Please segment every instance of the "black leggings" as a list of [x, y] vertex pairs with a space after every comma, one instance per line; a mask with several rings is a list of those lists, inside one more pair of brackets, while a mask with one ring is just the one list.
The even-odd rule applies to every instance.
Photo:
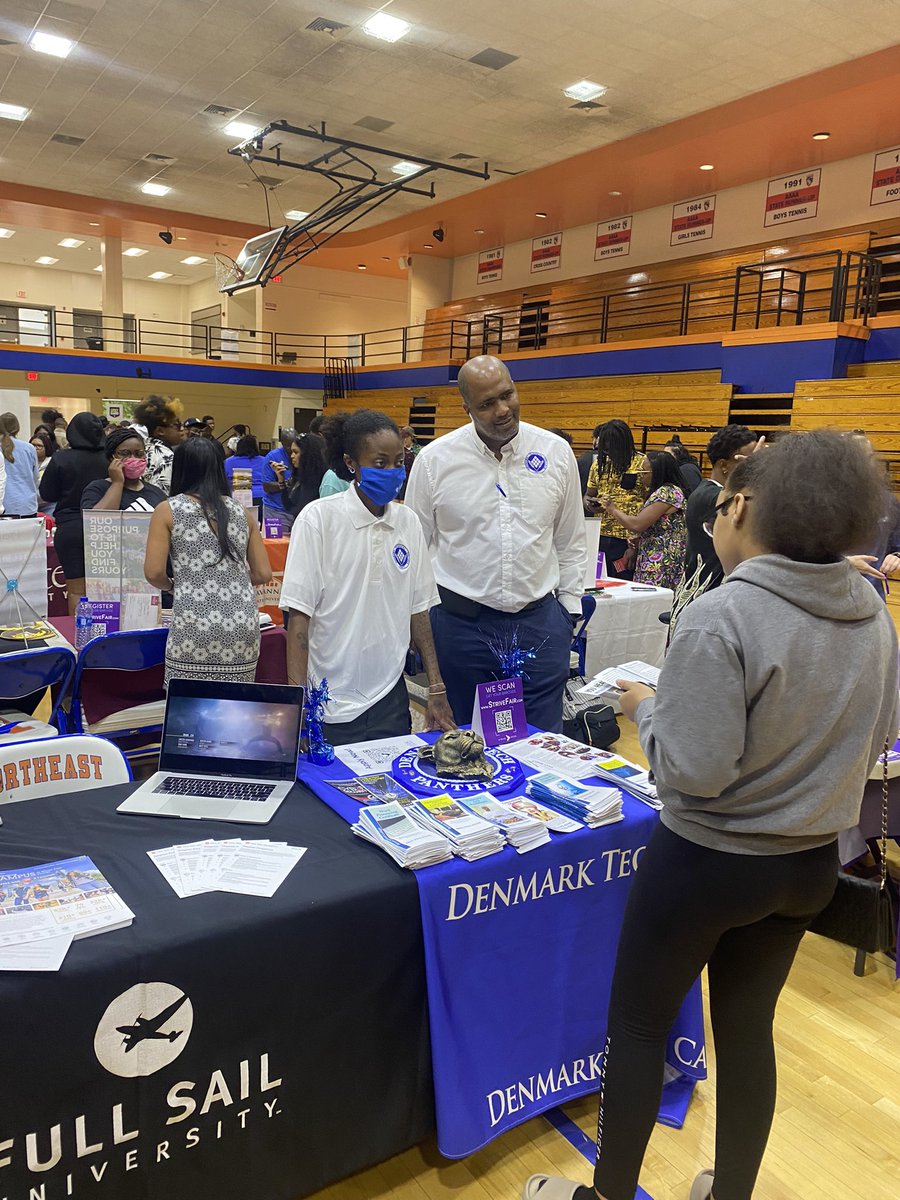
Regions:
[[750, 1200], [767, 1141], [775, 1104], [776, 1070], [772, 1028], [775, 1008], [805, 929], [832, 896], [837, 878], [837, 843], [799, 853], [766, 856], [725, 853], [687, 841], [660, 824], [651, 839], [630, 892], [620, 938], [610, 1000], [598, 1128], [598, 1155], [594, 1186], [608, 1200], [633, 1200], [643, 1158], [655, 1122], [662, 1090], [667, 1034], [692, 983], [708, 963], [710, 1014], [716, 1050], [716, 1107], [715, 1200]]

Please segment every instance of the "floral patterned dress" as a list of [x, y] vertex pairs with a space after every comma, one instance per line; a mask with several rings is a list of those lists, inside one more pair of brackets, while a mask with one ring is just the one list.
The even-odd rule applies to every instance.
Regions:
[[238, 558], [222, 557], [218, 539], [209, 525], [198, 503], [185, 494], [169, 498], [173, 522], [170, 554], [175, 585], [172, 621], [166, 647], [165, 684], [173, 677], [253, 683], [259, 654], [260, 632], [256, 595], [250, 577], [246, 554], [248, 534], [247, 519], [243, 509], [230, 497], [223, 498], [228, 512], [228, 536]]
[[685, 499], [682, 490], [675, 485], [665, 484], [646, 498], [643, 508], [655, 503], [663, 503], [673, 506], [675, 510], [663, 516], [639, 536], [634, 581], [667, 588], [674, 590], [682, 576], [686, 554], [686, 524], [684, 515]]

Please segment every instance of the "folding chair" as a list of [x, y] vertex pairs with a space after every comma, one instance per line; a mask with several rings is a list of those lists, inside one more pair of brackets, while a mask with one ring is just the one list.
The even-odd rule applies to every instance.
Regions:
[[99, 737], [63, 735], [55, 738], [32, 741], [26, 744], [0, 746], [0, 806], [10, 803], [130, 782], [133, 777], [128, 763], [118, 747]]
[[582, 611], [581, 623], [574, 629], [571, 647], [571, 656], [577, 656], [577, 667], [573, 662], [570, 668], [570, 676], [585, 676], [586, 650], [587, 646], [586, 629], [596, 609], [596, 599], [595, 595], [584, 594], [581, 599]]
[[92, 639], [80, 652], [74, 678], [68, 725], [69, 732], [101, 735], [116, 744], [130, 761], [158, 752], [165, 710], [164, 667], [167, 628], [116, 632]]
[[[0, 744], [53, 737], [65, 730], [64, 715], [61, 711], [61, 705], [73, 677], [76, 661], [73, 652], [67, 647], [45, 647], [12, 652], [0, 656]], [[51, 692], [51, 710], [48, 722], [36, 720], [32, 714], [49, 688]]]

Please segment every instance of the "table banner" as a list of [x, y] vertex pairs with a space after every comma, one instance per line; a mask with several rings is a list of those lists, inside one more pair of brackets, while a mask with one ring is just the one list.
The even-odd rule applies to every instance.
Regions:
[[[454, 859], [416, 872], [423, 924], [439, 1150], [448, 1158], [464, 1157], [532, 1116], [599, 1089], [608, 1000], [619, 932], [630, 882], [657, 819], [656, 812], [625, 795], [623, 822], [551, 837], [551, 843], [521, 856], [510, 848], [475, 863]], [[678, 1128], [683, 1124], [694, 1082], [707, 1076], [702, 1001], [699, 982], [691, 990], [670, 1033], [667, 1054], [669, 1069], [659, 1119]], [[356, 821], [359, 804], [324, 781], [351, 776], [339, 762], [322, 769], [303, 762], [299, 778], [347, 821]]]

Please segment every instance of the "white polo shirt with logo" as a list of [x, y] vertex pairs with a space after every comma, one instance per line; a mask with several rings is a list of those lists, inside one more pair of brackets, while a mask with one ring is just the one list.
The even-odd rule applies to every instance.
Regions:
[[391, 502], [380, 518], [370, 513], [352, 485], [347, 491], [312, 502], [300, 512], [293, 526], [283, 577], [280, 606], [309, 615], [309, 674], [318, 681], [326, 677], [332, 700], [325, 713], [328, 722], [346, 723], [361, 715], [391, 691], [401, 677], [410, 640], [410, 617], [439, 604], [429, 554], [419, 520], [407, 506]]

